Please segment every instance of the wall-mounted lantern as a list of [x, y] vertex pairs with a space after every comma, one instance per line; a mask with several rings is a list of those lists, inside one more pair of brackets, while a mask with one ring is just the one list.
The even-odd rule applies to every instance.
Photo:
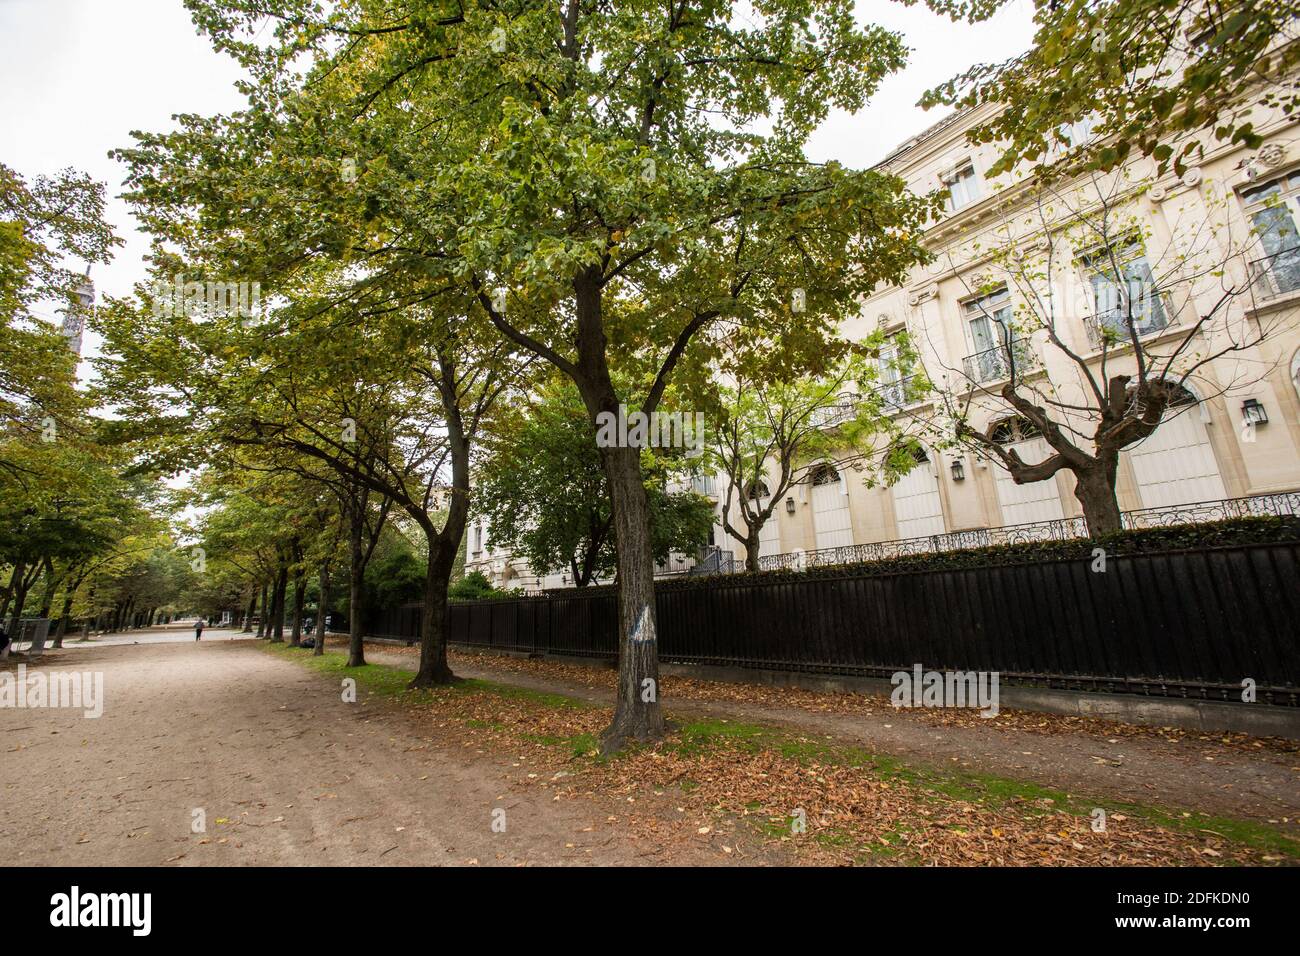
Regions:
[[786, 512], [789, 514], [793, 515], [796, 510], [795, 502], [793, 497], [787, 497], [785, 504]]
[[961, 458], [954, 458], [951, 463], [951, 467], [952, 477], [954, 482], [959, 482], [963, 481], [965, 476], [964, 471], [964, 465]]
[[1243, 403], [1242, 410], [1244, 422], [1250, 425], [1260, 425], [1267, 424], [1269, 420], [1266, 410], [1262, 404], [1257, 400], [1253, 398], [1249, 398]]

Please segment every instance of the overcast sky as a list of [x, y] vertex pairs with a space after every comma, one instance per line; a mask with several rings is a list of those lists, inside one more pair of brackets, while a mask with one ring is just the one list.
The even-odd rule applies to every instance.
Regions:
[[[130, 130], [170, 130], [172, 114], [183, 112], [207, 114], [235, 110], [242, 104], [232, 85], [239, 72], [229, 58], [216, 54], [196, 32], [180, 0], [0, 0], [0, 160], [27, 177], [72, 166], [108, 183], [110, 221], [125, 243], [110, 266], [97, 266], [93, 275], [99, 294], [126, 295], [144, 276], [148, 243], [121, 199], [122, 167], [107, 157], [108, 150], [131, 144]], [[893, 147], [936, 121], [942, 114], [914, 106], [922, 91], [975, 63], [1013, 56], [1028, 47], [1031, 37], [1031, 0], [1016, 0], [994, 20], [978, 27], [952, 24], [918, 7], [906, 8], [885, 0], [858, 0], [859, 16], [903, 33], [913, 51], [908, 69], [890, 79], [868, 109], [854, 116], [835, 114], [814, 137], [809, 152], [815, 160], [835, 159], [858, 168], [879, 160]], [[85, 351], [92, 352], [97, 344], [89, 335]]]

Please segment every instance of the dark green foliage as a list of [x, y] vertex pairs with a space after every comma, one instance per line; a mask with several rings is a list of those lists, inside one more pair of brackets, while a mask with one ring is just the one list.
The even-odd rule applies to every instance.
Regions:
[[497, 589], [492, 586], [484, 574], [478, 571], [471, 571], [459, 580], [451, 584], [448, 591], [449, 600], [458, 601], [467, 601], [497, 598], [506, 598], [518, 596], [520, 592], [515, 589]]
[[377, 556], [370, 562], [365, 571], [366, 607], [375, 612], [388, 610], [421, 600], [428, 565], [410, 549], [393, 549], [389, 553]]
[[[1220, 522], [1176, 525], [1167, 527], [1127, 530], [1096, 538], [1044, 541], [901, 556], [873, 561], [815, 567], [804, 571], [780, 570], [741, 573], [720, 576], [680, 577], [656, 583], [656, 590], [673, 590], [685, 588], [738, 586], [826, 578], [857, 577], [1035, 563], [1050, 561], [1092, 561], [1094, 549], [1105, 549], [1107, 561], [1138, 554], [1292, 541], [1300, 542], [1300, 516], [1231, 518]], [[591, 589], [596, 594], [608, 588]]]

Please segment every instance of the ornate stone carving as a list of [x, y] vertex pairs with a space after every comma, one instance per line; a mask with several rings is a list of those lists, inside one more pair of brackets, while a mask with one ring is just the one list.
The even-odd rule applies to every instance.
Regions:
[[1257, 159], [1263, 165], [1270, 168], [1278, 166], [1285, 160], [1286, 152], [1285, 145], [1278, 143], [1271, 143], [1262, 147], [1257, 154]]
[[913, 306], [918, 306], [927, 301], [938, 296], [939, 288], [937, 283], [933, 283], [910, 293], [908, 299], [909, 304]]

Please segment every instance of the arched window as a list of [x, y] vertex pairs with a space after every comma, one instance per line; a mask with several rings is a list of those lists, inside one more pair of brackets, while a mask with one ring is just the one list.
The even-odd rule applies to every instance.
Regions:
[[831, 465], [827, 463], [822, 463], [815, 467], [811, 472], [810, 481], [813, 486], [817, 486], [838, 483], [840, 480], [839, 472]]
[[1041, 433], [1037, 426], [1022, 416], [1012, 416], [1000, 420], [992, 425], [988, 434], [990, 440], [1000, 445], [1011, 444], [1039, 436]]
[[765, 482], [760, 479], [756, 481], [751, 482], [746, 490], [746, 497], [750, 500], [759, 500], [765, 498], [770, 497], [770, 492]]
[[[1184, 386], [1171, 382], [1164, 382], [1167, 395], [1165, 409], [1171, 410], [1200, 404], [1200, 400], [1194, 393]], [[1131, 384], [1128, 388], [1130, 407], [1129, 412], [1140, 415], [1141, 409], [1136, 385]], [[1161, 380], [1150, 382], [1148, 387], [1155, 387]]]

